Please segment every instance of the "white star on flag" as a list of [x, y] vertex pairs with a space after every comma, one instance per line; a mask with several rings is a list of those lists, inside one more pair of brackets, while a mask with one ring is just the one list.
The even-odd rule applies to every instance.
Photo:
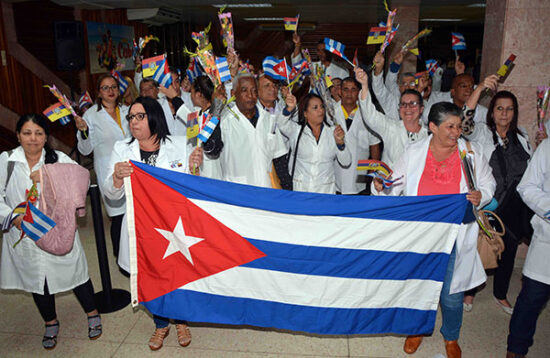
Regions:
[[164, 229], [155, 228], [165, 239], [169, 241], [169, 245], [166, 250], [163, 259], [179, 251], [194, 265], [189, 248], [194, 245], [205, 239], [186, 235], [183, 226], [181, 217], [180, 216], [176, 225], [172, 231], [162, 230]]

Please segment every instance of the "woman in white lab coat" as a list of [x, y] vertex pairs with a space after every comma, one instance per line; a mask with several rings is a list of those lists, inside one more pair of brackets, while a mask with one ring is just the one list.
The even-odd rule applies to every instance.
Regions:
[[[461, 132], [461, 110], [455, 105], [444, 101], [433, 105], [429, 115], [429, 129], [433, 134], [426, 138], [409, 146], [402, 156], [394, 166], [393, 178], [403, 177], [389, 189], [383, 190], [382, 183], [378, 180], [374, 181], [374, 194], [399, 195], [405, 196], [469, 193], [465, 196], [477, 209], [485, 206], [492, 198], [496, 184], [487, 161], [480, 146], [472, 145], [473, 153], [469, 153], [466, 142], [460, 138]], [[485, 281], [486, 277], [477, 249], [478, 225], [473, 222], [461, 225], [455, 245], [450, 256], [440, 298], [443, 320], [441, 332], [445, 340], [447, 357], [453, 358], [462, 356], [458, 341], [462, 320], [464, 291], [476, 287]], [[461, 151], [466, 151], [473, 162], [476, 190], [469, 190], [469, 184], [462, 168], [460, 155]], [[422, 340], [422, 336], [408, 336], [404, 348], [405, 352], [411, 354], [415, 352]]]
[[[532, 154], [527, 133], [518, 126], [518, 102], [514, 94], [508, 91], [499, 91], [493, 97], [488, 107], [487, 124], [481, 123], [476, 123], [473, 133], [467, 138], [482, 145], [494, 175], [497, 185], [494, 197], [494, 203], [499, 206], [493, 209], [506, 226], [503, 238], [505, 249], [498, 261], [498, 266], [494, 271], [493, 292], [493, 299], [505, 313], [512, 314], [513, 308], [507, 297], [509, 285], [512, 275], [518, 245], [523, 237], [531, 238], [532, 232], [529, 222], [533, 214], [520, 197], [516, 188], [526, 169], [530, 158]], [[471, 311], [476, 288], [466, 293], [464, 309]], [[470, 98], [478, 98], [484, 86], [479, 86]], [[469, 108], [474, 107], [471, 103], [466, 102]]]
[[288, 138], [291, 145], [291, 171], [293, 179], [293, 191], [302, 191], [335, 194], [336, 190], [334, 167], [335, 159], [343, 167], [351, 166], [351, 154], [344, 141], [345, 132], [340, 126], [330, 127], [326, 121], [326, 113], [323, 101], [318, 95], [308, 94], [300, 102], [298, 109], [298, 117], [299, 123], [292, 121], [290, 117], [296, 108], [296, 97], [289, 93], [286, 98], [286, 109], [278, 115], [279, 129], [284, 136]]
[[[48, 253], [37, 246], [34, 241], [26, 237], [14, 247], [21, 235], [21, 224], [23, 216], [21, 215], [14, 220], [9, 232], [4, 233], [2, 244], [2, 254], [0, 264], [0, 288], [21, 290], [31, 293], [41, 315], [45, 321], [46, 327], [42, 344], [45, 349], [52, 349], [56, 346], [59, 327], [55, 306], [55, 294], [69, 290], [73, 290], [88, 317], [89, 339], [97, 339], [101, 334], [101, 322], [95, 306], [93, 286], [88, 274], [86, 257], [77, 230], [72, 250], [67, 254], [60, 256]], [[42, 165], [56, 162], [65, 163], [74, 163], [68, 156], [61, 152], [52, 150], [46, 142], [49, 132], [47, 119], [37, 113], [21, 116], [16, 125], [16, 133], [20, 146], [10, 153], [4, 151], [0, 156], [0, 221], [4, 220], [19, 203], [26, 201], [26, 191], [35, 183], [39, 181], [39, 170]]]
[[[199, 128], [203, 128], [205, 119], [203, 114], [209, 114], [212, 104], [214, 92], [214, 86], [211, 80], [206, 76], [197, 76], [191, 85], [190, 99], [194, 108], [195, 112], [190, 111], [188, 107], [184, 105], [179, 108], [176, 114], [176, 120], [181, 122], [185, 127], [187, 124], [187, 119], [190, 114], [196, 113]], [[214, 138], [203, 145], [205, 154], [204, 160], [201, 168], [201, 176], [217, 179], [222, 179], [221, 165], [219, 159], [219, 148], [215, 148]], [[188, 140], [188, 144], [192, 147], [197, 146], [198, 137]], [[216, 152], [214, 156], [208, 155], [215, 150]]]
[[98, 78], [96, 103], [84, 113], [83, 119], [75, 116], [75, 122], [79, 132], [77, 133], [78, 149], [84, 156], [93, 153], [94, 161], [94, 168], [102, 197], [107, 213], [111, 220], [110, 234], [113, 248], [114, 256], [118, 257], [122, 216], [125, 211], [124, 200], [111, 200], [105, 197], [103, 183], [106, 177], [110, 174], [107, 170], [111, 153], [115, 142], [130, 137], [127, 121], [125, 119], [128, 108], [120, 105], [121, 97], [117, 80], [108, 73]]
[[525, 357], [528, 352], [528, 348], [532, 345], [538, 317], [546, 305], [550, 297], [550, 266], [547, 261], [550, 255], [550, 139], [545, 139], [536, 150], [517, 188], [522, 199], [535, 213], [531, 221], [534, 231], [523, 269], [522, 289], [518, 296], [510, 323], [510, 332], [508, 338], [508, 357]]
[[[133, 170], [128, 160], [140, 161], [153, 166], [189, 173], [193, 167], [199, 167], [202, 163], [202, 148], [196, 148], [191, 155], [188, 151], [185, 137], [170, 136], [162, 106], [155, 100], [148, 97], [138, 97], [134, 103], [129, 107], [128, 119], [132, 139], [119, 141], [115, 144], [108, 168], [109, 175], [103, 183], [106, 197], [113, 200], [125, 200], [123, 179], [131, 174]], [[162, 347], [164, 339], [169, 331], [169, 318], [153, 315], [156, 328], [149, 342], [150, 350], [157, 350]], [[130, 272], [129, 257], [129, 244], [126, 218], [124, 215], [122, 230], [120, 252], [118, 263], [124, 269]], [[179, 345], [184, 346], [190, 345], [191, 337], [189, 329], [184, 321], [175, 321]]]

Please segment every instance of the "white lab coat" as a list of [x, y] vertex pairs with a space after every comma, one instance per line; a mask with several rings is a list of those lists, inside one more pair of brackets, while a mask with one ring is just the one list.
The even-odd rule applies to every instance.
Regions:
[[[70, 290], [86, 282], [89, 278], [86, 256], [79, 238], [78, 230], [75, 234], [75, 238], [72, 250], [65, 255], [59, 256], [51, 254], [39, 248], [32, 239], [25, 237], [14, 249], [13, 246], [19, 239], [21, 232], [13, 225], [9, 231], [3, 234], [2, 247], [2, 254], [0, 262], [0, 289], [17, 289], [32, 293], [43, 294], [44, 285], [46, 278], [49, 292], [53, 294]], [[32, 182], [29, 176], [32, 171], [37, 171], [44, 163], [46, 153], [43, 149], [41, 159], [31, 170], [28, 165], [23, 148], [18, 146], [8, 158], [7, 152], [3, 152], [0, 156], [0, 222], [9, 214], [14, 207], [25, 200], [25, 190], [31, 188]], [[76, 163], [63, 153], [56, 151], [59, 163]], [[14, 168], [6, 188], [7, 161], [15, 162]]]
[[167, 98], [165, 97], [159, 97], [157, 100], [161, 106], [163, 110], [165, 116], [168, 129], [171, 135], [177, 136], [186, 135], [183, 133], [181, 133], [182, 129], [178, 124], [173, 113]]
[[351, 165], [344, 166], [338, 162], [334, 162], [337, 190], [343, 194], [356, 194], [365, 189], [365, 182], [360, 182], [361, 177], [364, 177], [365, 172], [360, 176], [361, 172], [357, 171], [357, 161], [369, 159], [370, 153], [370, 146], [380, 143], [380, 140], [372, 133], [368, 130], [362, 117], [361, 110], [357, 110], [349, 130], [347, 129], [345, 116], [342, 107], [340, 100], [334, 106], [334, 111], [336, 123], [340, 125], [345, 133], [346, 148], [349, 149], [351, 156]]
[[[499, 135], [497, 135], [498, 144], [494, 144], [493, 135], [489, 127], [484, 123], [475, 123], [474, 130], [470, 136], [466, 136], [470, 141], [478, 143], [482, 146], [484, 152], [484, 156], [490, 161], [492, 154], [498, 145], [502, 146], [503, 142]], [[527, 132], [522, 128], [518, 126], [518, 130], [524, 135], [517, 135], [518, 139], [524, 150], [532, 157], [533, 152], [530, 146]]]
[[534, 280], [550, 285], [550, 266], [547, 261], [550, 256], [550, 220], [545, 218], [550, 208], [550, 139], [545, 139], [536, 150], [520, 182], [517, 187], [518, 192], [526, 204], [533, 210], [535, 214], [531, 220], [534, 231], [527, 255], [523, 270], [524, 275]]
[[[456, 242], [456, 258], [450, 290], [451, 294], [465, 291], [478, 286], [486, 281], [486, 275], [477, 250], [478, 224], [474, 222], [469, 224], [461, 224]], [[423, 173], [430, 142], [432, 135], [408, 146], [406, 150], [393, 168], [393, 178], [403, 177], [389, 189], [379, 193], [373, 187], [372, 191], [374, 195], [395, 195], [416, 196], [418, 192], [418, 186]], [[471, 143], [474, 155], [468, 154], [473, 160], [475, 176], [478, 190], [483, 194], [478, 208], [481, 208], [491, 201], [496, 187], [496, 183], [493, 177], [491, 169], [487, 160], [483, 154], [482, 148], [476, 143]], [[462, 170], [460, 185], [460, 193], [468, 193], [468, 186]], [[465, 140], [459, 139], [459, 151], [467, 150]]]
[[97, 112], [97, 104], [95, 104], [86, 111], [83, 117], [87, 124], [88, 128], [88, 139], [83, 139], [80, 132], [77, 132], [77, 146], [79, 151], [84, 155], [90, 155], [93, 151], [94, 169], [97, 177], [97, 181], [108, 216], [115, 216], [123, 214], [125, 211], [124, 201], [115, 201], [105, 198], [103, 186], [105, 179], [109, 174], [107, 168], [112, 150], [115, 142], [127, 138], [131, 136], [126, 116], [128, 113], [128, 107], [124, 106], [120, 107], [121, 124], [122, 129], [103, 107]]
[[193, 111], [194, 109], [195, 108], [191, 98], [191, 94], [190, 92], [186, 92], [182, 90], [181, 93], [180, 98], [184, 101], [184, 105], [186, 106], [189, 111]]
[[[165, 142], [160, 144], [159, 152], [156, 163], [156, 167], [182, 172], [188, 173], [189, 159], [190, 152], [187, 149], [186, 138], [182, 137], [168, 136]], [[137, 161], [141, 161], [139, 142], [135, 139], [130, 145], [128, 139], [115, 143], [109, 165], [109, 175], [105, 180], [104, 184], [105, 190], [105, 195], [109, 198], [117, 200], [125, 200], [124, 184], [119, 188], [114, 188], [112, 175], [114, 171], [114, 167], [116, 163], [130, 160]], [[126, 213], [123, 218], [120, 240], [120, 250], [118, 260], [118, 265], [130, 273], [129, 254], [129, 240]]]
[[262, 109], [258, 109], [259, 115], [256, 127], [252, 125], [248, 118], [241, 113], [235, 104], [229, 109], [223, 110], [220, 126], [224, 147], [220, 156], [220, 162], [224, 180], [244, 184], [266, 187], [271, 187], [270, 173], [272, 169], [272, 160], [282, 156], [287, 153], [282, 136], [276, 125], [276, 118]]
[[[398, 119], [394, 119], [377, 111], [372, 102], [369, 93], [365, 100], [361, 100], [362, 92], [359, 95], [359, 104], [363, 119], [368, 127], [380, 135], [384, 143], [384, 149], [382, 155], [382, 160], [391, 167], [400, 158], [404, 151], [406, 146], [412, 142], [409, 137], [406, 129], [402, 121]], [[418, 141], [428, 136], [428, 129], [421, 123], [421, 128], [418, 133], [417, 140]]]
[[324, 125], [323, 126], [318, 143], [315, 138], [310, 127], [306, 125], [301, 137], [297, 153], [296, 147], [301, 125], [291, 120], [289, 116], [285, 116], [281, 113], [278, 119], [279, 128], [282, 134], [288, 138], [292, 148], [292, 153], [289, 163], [290, 170], [296, 154], [296, 167], [293, 179], [293, 191], [299, 191], [334, 194], [336, 191], [336, 186], [334, 168], [334, 163], [336, 162], [345, 167], [350, 167], [352, 157], [347, 144], [347, 137], [345, 147], [341, 152], [337, 146], [333, 135], [335, 127]]
[[[222, 176], [221, 166], [219, 158], [211, 158], [205, 155], [202, 164], [200, 168], [200, 172], [201, 176], [221, 180]], [[193, 112], [189, 111], [188, 107], [182, 105], [178, 110], [176, 114], [176, 121], [183, 124], [187, 123], [187, 118], [189, 114], [201, 111], [196, 108]], [[193, 144], [191, 140], [187, 140], [188, 150], [190, 153], [198, 140], [196, 137]], [[198, 115], [198, 123], [200, 128], [202, 128], [204, 119], [202, 115]], [[181, 135], [186, 137], [186, 132]], [[209, 111], [204, 112], [208, 113]]]

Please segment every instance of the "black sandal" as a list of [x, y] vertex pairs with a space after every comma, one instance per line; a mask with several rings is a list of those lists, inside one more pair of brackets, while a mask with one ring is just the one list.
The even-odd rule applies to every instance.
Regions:
[[51, 350], [55, 348], [57, 343], [57, 337], [59, 330], [59, 321], [55, 322], [57, 323], [51, 324], [46, 324], [45, 327], [45, 333], [43, 337], [42, 344], [43, 348], [48, 349], [46, 350]]
[[90, 340], [94, 340], [99, 338], [102, 334], [102, 330], [101, 319], [99, 314], [92, 316], [88, 316], [88, 336]]

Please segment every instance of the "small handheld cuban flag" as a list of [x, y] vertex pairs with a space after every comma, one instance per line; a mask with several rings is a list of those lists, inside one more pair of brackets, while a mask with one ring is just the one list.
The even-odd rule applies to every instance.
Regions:
[[59, 120], [62, 125], [67, 124], [70, 120], [71, 111], [62, 104], [58, 102], [44, 110], [43, 114], [52, 122]]
[[117, 79], [119, 86], [119, 88], [120, 94], [124, 94], [127, 89], [129, 85], [120, 72], [113, 70], [111, 71], [111, 75]]
[[29, 201], [27, 204], [27, 208], [26, 213], [21, 224], [22, 229], [27, 236], [36, 242], [38, 240], [53, 228], [56, 224], [53, 220], [44, 214]]
[[426, 60], [425, 65], [426, 63], [426, 68], [429, 73], [430, 76], [433, 76], [438, 68], [439, 67], [436, 60], [434, 59], [428, 59], [430, 60]]
[[329, 38], [325, 38], [324, 41], [326, 50], [336, 55], [337, 55], [347, 61], [350, 62], [347, 58], [344, 53], [345, 47], [346, 46], [339, 42]]
[[164, 59], [162, 63], [160, 65], [156, 70], [153, 76], [153, 79], [161, 85], [167, 88], [171, 85], [172, 81], [172, 80], [169, 68], [166, 59]]
[[87, 106], [89, 105], [93, 105], [93, 102], [91, 97], [88, 91], [86, 91], [79, 99], [79, 109], [82, 110]]
[[231, 80], [231, 76], [228, 64], [226, 57], [216, 57], [216, 67], [217, 67], [221, 83]]
[[285, 17], [283, 18], [285, 30], [288, 31], [297, 31], [299, 16], [299, 15], [296, 17]]
[[466, 50], [466, 45], [464, 36], [460, 33], [454, 32], [453, 31], [451, 35], [452, 39], [452, 50]]
[[194, 58], [192, 58], [189, 65], [188, 69], [186, 71], [188, 77], [190, 82], [193, 83], [194, 79], [204, 74], [202, 70], [199, 62]]
[[218, 124], [219, 124], [219, 120], [217, 117], [213, 117], [209, 114], [205, 113], [203, 113], [203, 126], [199, 134], [198, 133], [198, 138], [202, 143], [206, 143], [215, 129]]
[[271, 56], [268, 56], [263, 60], [262, 65], [264, 73], [272, 78], [276, 80], [283, 80], [283, 81], [287, 79], [287, 74], [289, 74], [291, 70], [288, 67], [283, 59], [279, 60]]

